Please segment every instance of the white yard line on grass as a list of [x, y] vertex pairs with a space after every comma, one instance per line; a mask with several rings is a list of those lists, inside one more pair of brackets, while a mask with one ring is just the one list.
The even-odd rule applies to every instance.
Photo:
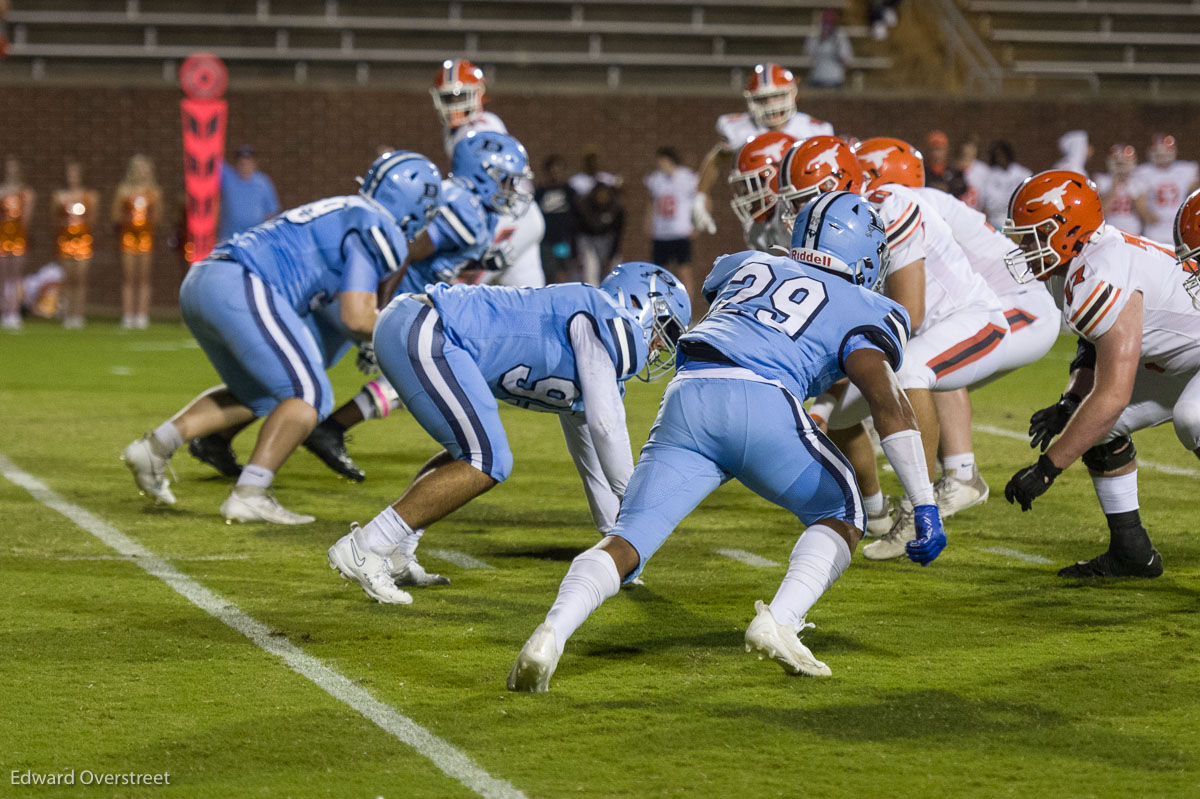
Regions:
[[[136, 557], [124, 555], [79, 555], [69, 556], [35, 556], [39, 557], [48, 557], [60, 561], [136, 561]], [[249, 560], [249, 555], [212, 555], [208, 556], [163, 556], [164, 561], [186, 561], [190, 562], [211, 561], [230, 561]]]
[[303, 651], [285, 638], [272, 636], [270, 628], [248, 615], [235, 605], [179, 571], [172, 565], [88, 510], [66, 500], [35, 477], [23, 471], [0, 453], [0, 472], [7, 480], [24, 489], [38, 502], [58, 512], [153, 576], [158, 578], [194, 605], [251, 640], [261, 649], [281, 659], [291, 670], [304, 677], [434, 763], [442, 772], [481, 796], [500, 799], [524, 797], [523, 793], [506, 781], [491, 776], [462, 751], [427, 730], [394, 708], [380, 701], [331, 666]]
[[440, 549], [425, 549], [423, 552], [437, 559], [448, 562], [456, 566], [466, 569], [489, 569], [494, 568], [489, 564], [465, 553], [452, 550]]
[[1054, 561], [1043, 557], [1008, 548], [999, 547], [981, 549], [982, 552], [998, 555], [1022, 561], [1027, 563], [1039, 565], [1053, 565]]
[[[1200, 477], [1200, 470], [1160, 463], [1153, 461], [1147, 460], [1139, 456], [1138, 461], [1141, 466], [1170, 475], [1190, 477]], [[973, 429], [980, 432], [1026, 442], [1030, 440], [1028, 436], [1019, 432], [984, 424], [973, 424]]]
[[760, 568], [779, 567], [781, 564], [747, 551], [738, 549], [716, 549], [715, 552], [720, 555], [735, 560], [751, 567]]

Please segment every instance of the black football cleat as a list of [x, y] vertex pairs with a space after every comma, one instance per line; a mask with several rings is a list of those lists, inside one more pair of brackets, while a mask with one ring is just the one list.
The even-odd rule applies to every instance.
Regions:
[[218, 434], [214, 434], [203, 437], [194, 438], [189, 442], [188, 449], [189, 453], [198, 460], [211, 466], [225, 477], [236, 478], [241, 475], [243, 467], [238, 463], [229, 441]]
[[1152, 556], [1147, 563], [1134, 562], [1117, 557], [1110, 552], [1106, 552], [1088, 561], [1081, 561], [1060, 570], [1058, 576], [1071, 579], [1080, 579], [1122, 577], [1155, 578], [1163, 573], [1162, 557], [1156, 549], [1152, 549]]
[[365, 480], [365, 473], [355, 464], [346, 451], [344, 432], [326, 425], [318, 425], [303, 443], [304, 447], [314, 454], [332, 470], [354, 482], [361, 482]]

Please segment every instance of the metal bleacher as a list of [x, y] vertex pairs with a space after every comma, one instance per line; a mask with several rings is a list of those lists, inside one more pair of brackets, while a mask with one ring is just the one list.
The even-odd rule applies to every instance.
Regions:
[[[766, 58], [803, 70], [808, 64], [803, 52], [805, 38], [815, 30], [813, 14], [823, 7], [845, 8], [850, 0], [456, 0], [245, 0], [17, 0], [10, 16], [12, 50], [0, 78], [46, 80], [174, 81], [179, 61], [201, 48], [225, 59], [232, 77], [242, 82], [351, 83], [362, 85], [428, 85], [430, 66], [449, 56], [469, 57], [491, 73], [502, 72], [506, 86], [523, 89], [553, 88], [653, 90], [657, 86], [700, 93], [725, 93], [743, 82], [747, 67]], [[859, 55], [850, 66], [852, 85], [862, 86], [864, 74], [887, 69], [891, 59], [871, 53], [873, 43], [865, 26], [845, 26]]]
[[1041, 84], [1044, 91], [1073, 84], [1093, 93], [1196, 97], [1196, 79], [1200, 74], [1200, 0], [1148, 0], [1119, 2], [1100, 0], [967, 0], [964, 8], [1009, 75], [1025, 79], [1032, 87]]

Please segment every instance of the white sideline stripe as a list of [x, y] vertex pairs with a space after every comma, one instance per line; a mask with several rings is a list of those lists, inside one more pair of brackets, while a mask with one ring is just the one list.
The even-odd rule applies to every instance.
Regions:
[[423, 551], [437, 559], [448, 562], [461, 568], [470, 569], [489, 569], [493, 568], [491, 565], [470, 555], [458, 551], [442, 549], [425, 549]]
[[715, 552], [720, 555], [740, 562], [751, 567], [760, 568], [779, 567], [781, 564], [758, 555], [744, 550], [736, 549], [716, 549]]
[[[89, 555], [67, 556], [52, 556], [32, 555], [32, 557], [47, 557], [59, 561], [124, 561], [137, 562], [136, 556], [122, 555]], [[209, 556], [194, 556], [190, 557], [180, 556], [163, 557], [163, 561], [186, 561], [190, 562], [209, 561], [232, 561], [249, 560], [249, 555], [213, 555]]]
[[[1138, 463], [1146, 468], [1171, 475], [1189, 477], [1200, 477], [1200, 470], [1186, 467], [1182, 467], [1150, 461], [1138, 456]], [[1019, 432], [984, 424], [974, 424], [973, 429], [984, 433], [1028, 442], [1029, 437]]]
[[24, 489], [37, 501], [62, 515], [163, 582], [194, 605], [251, 640], [261, 649], [281, 659], [288, 668], [304, 677], [434, 763], [445, 774], [481, 796], [500, 799], [514, 799], [525, 795], [509, 783], [491, 776], [460, 750], [427, 730], [394, 708], [380, 701], [332, 667], [297, 647], [285, 638], [272, 636], [270, 628], [251, 617], [235, 605], [179, 571], [169, 563], [91, 512], [66, 500], [35, 477], [24, 471], [0, 453], [0, 472], [7, 480]]
[[1051, 565], [1055, 562], [1046, 558], [1012, 549], [1001, 547], [994, 547], [981, 549], [982, 552], [999, 555], [1019, 560], [1028, 563], [1040, 565]]

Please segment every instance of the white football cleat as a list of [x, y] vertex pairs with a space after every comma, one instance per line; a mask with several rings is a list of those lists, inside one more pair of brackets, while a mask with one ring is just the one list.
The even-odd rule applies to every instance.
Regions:
[[945, 519], [956, 513], [987, 501], [991, 490], [983, 479], [977, 467], [973, 467], [972, 479], [964, 481], [946, 474], [934, 482], [935, 500], [938, 506], [941, 518]]
[[556, 633], [548, 623], [542, 623], [534, 631], [524, 645], [507, 678], [507, 687], [510, 691], [533, 692], [548, 692], [548, 683], [555, 671], [560, 656], [557, 650]]
[[890, 531], [900, 507], [900, 503], [895, 496], [884, 495], [884, 512], [878, 516], [868, 516], [867, 527], [865, 531], [866, 537], [876, 538], [885, 535]]
[[[827, 665], [815, 658], [812, 653], [801, 641], [796, 628], [778, 623], [766, 603], [759, 600], [755, 602], [756, 615], [745, 632], [745, 645], [747, 653], [757, 651], [759, 659], [769, 657], [783, 667], [788, 673], [809, 676], [831, 676], [832, 672]], [[800, 630], [816, 626], [802, 620]]]
[[176, 499], [169, 487], [169, 481], [167, 477], [168, 459], [156, 454], [153, 450], [150, 435], [149, 434], [132, 442], [124, 448], [121, 458], [134, 475], [137, 486], [142, 493], [151, 496], [155, 501], [170, 505], [175, 504]]
[[394, 562], [390, 574], [397, 585], [423, 586], [438, 585], [447, 585], [451, 582], [449, 578], [437, 573], [429, 573], [413, 558], [400, 568], [396, 568]]
[[898, 511], [895, 521], [890, 531], [885, 536], [863, 547], [863, 556], [871, 560], [890, 560], [906, 554], [905, 544], [916, 539], [915, 514], [911, 508], [903, 506]]
[[237, 521], [241, 522], [262, 521], [286, 525], [297, 525], [315, 522], [315, 516], [295, 513], [283, 507], [278, 501], [266, 488], [254, 486], [236, 486], [220, 507], [220, 512], [227, 522]]
[[392, 567], [391, 560], [359, 545], [355, 538], [355, 533], [359, 528], [357, 524], [352, 524], [350, 533], [339, 539], [327, 552], [329, 567], [339, 572], [343, 578], [356, 580], [369, 597], [384, 604], [412, 604], [412, 596], [396, 586], [391, 575]]

